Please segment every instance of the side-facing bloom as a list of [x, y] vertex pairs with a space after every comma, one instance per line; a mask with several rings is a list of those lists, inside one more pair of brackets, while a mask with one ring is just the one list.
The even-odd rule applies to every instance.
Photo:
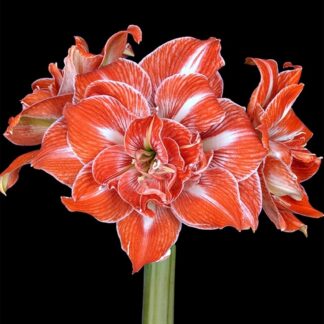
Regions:
[[[65, 67], [61, 70], [53, 63], [49, 64], [49, 71], [52, 77], [36, 80], [32, 85], [33, 92], [27, 95], [21, 100], [22, 106], [22, 111], [14, 117], [10, 117], [8, 127], [4, 135], [8, 140], [17, 145], [31, 146], [41, 144], [43, 137], [45, 133], [52, 123], [62, 117], [64, 107], [67, 103], [71, 103], [74, 95], [75, 76], [94, 71], [115, 61], [121, 57], [133, 56], [134, 54], [131, 47], [127, 42], [128, 35], [131, 35], [136, 42], [141, 43], [142, 35], [140, 28], [135, 25], [130, 25], [127, 30], [116, 33], [108, 39], [101, 53], [96, 55], [89, 52], [87, 43], [82, 37], [75, 37], [75, 44], [69, 49], [67, 57], [64, 59]], [[20, 168], [24, 165], [30, 163], [30, 158], [35, 154], [24, 154], [16, 159], [9, 168], [0, 174], [0, 189], [3, 193], [17, 181]]]
[[294, 113], [292, 106], [302, 90], [304, 85], [299, 82], [302, 70], [301, 66], [294, 66], [290, 63], [285, 63], [284, 68], [293, 68], [279, 73], [277, 63], [273, 60], [268, 60], [253, 58], [249, 58], [246, 63], [258, 66], [261, 76], [261, 80], [251, 97], [247, 110], [253, 124], [261, 137], [264, 147], [269, 151], [259, 170], [259, 174], [262, 188], [263, 200], [263, 209], [278, 229], [288, 232], [300, 230], [307, 236], [307, 226], [294, 216], [294, 213], [315, 218], [322, 217], [323, 213], [315, 209], [310, 205], [307, 194], [301, 183], [310, 178], [318, 171], [321, 159], [304, 147], [313, 134]]
[[240, 182], [252, 177], [266, 154], [243, 108], [227, 99], [219, 99], [222, 93], [222, 79], [217, 71], [225, 64], [220, 54], [220, 41], [214, 38], [203, 41], [194, 38], [186, 37], [168, 42], [147, 56], [138, 64], [125, 59], [120, 59], [95, 71], [76, 76], [73, 103], [65, 106], [64, 115], [46, 131], [40, 152], [32, 161], [34, 168], [43, 169], [64, 183], [72, 184], [72, 197], [63, 197], [62, 201], [69, 210], [85, 212], [104, 222], [117, 224], [117, 230], [123, 249], [131, 259], [134, 271], [138, 271], [143, 265], [162, 259], [177, 239], [182, 224], [203, 229], [214, 229], [231, 226], [239, 230], [255, 226], [254, 211], [249, 209], [251, 197], [240, 197]]

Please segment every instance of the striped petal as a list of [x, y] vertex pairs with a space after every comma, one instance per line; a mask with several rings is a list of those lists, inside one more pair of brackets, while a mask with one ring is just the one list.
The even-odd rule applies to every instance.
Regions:
[[167, 203], [170, 198], [170, 193], [166, 192], [165, 184], [163, 180], [159, 180], [152, 177], [146, 178], [134, 168], [131, 168], [120, 176], [117, 189], [119, 194], [121, 198], [142, 214], [150, 217], [154, 217], [154, 210], [152, 210], [150, 202], [155, 201], [162, 203]]
[[[49, 89], [46, 89], [36, 88], [33, 92], [25, 96], [21, 101], [22, 105], [23, 105], [23, 109], [26, 109], [34, 104], [49, 98], [54, 97]], [[50, 83], [48, 86], [50, 86], [53, 82], [53, 80], [52, 79], [48, 79]]]
[[90, 214], [98, 220], [103, 222], [112, 223], [120, 220], [129, 215], [132, 210], [132, 208], [120, 198], [118, 194], [114, 189], [110, 190], [107, 186], [101, 186], [95, 181], [92, 175], [92, 166], [91, 163], [85, 165], [78, 175], [72, 189], [72, 198], [66, 197], [61, 198], [62, 202], [70, 212], [81, 212]]
[[291, 62], [286, 62], [283, 67], [286, 68], [292, 68], [291, 70], [287, 70], [280, 73], [279, 74], [278, 76], [277, 91], [279, 91], [285, 87], [294, 84], [298, 84], [301, 76], [302, 71], [302, 67], [297, 65], [298, 66], [294, 66]]
[[225, 112], [225, 118], [221, 124], [212, 126], [208, 131], [202, 134], [204, 151], [214, 151], [214, 154], [211, 166], [219, 166], [231, 172], [238, 180], [242, 180], [248, 177], [257, 169], [266, 153], [243, 108], [240, 106], [227, 99], [220, 99], [219, 101]]
[[309, 179], [314, 175], [316, 174], [321, 164], [322, 159], [320, 158], [314, 158], [316, 159], [309, 161], [311, 162], [305, 162], [301, 160], [294, 159], [292, 163], [291, 168], [292, 172], [297, 176], [299, 182], [301, 182], [305, 181]]
[[128, 254], [133, 266], [133, 273], [138, 271], [146, 264], [159, 261], [176, 242], [181, 228], [181, 224], [173, 215], [170, 210], [171, 209], [156, 206], [156, 213], [154, 218], [144, 216], [134, 211], [127, 218], [117, 223], [117, 229], [121, 244], [122, 249]]
[[33, 158], [37, 155], [39, 151], [35, 150], [21, 155], [14, 160], [0, 175], [0, 192], [5, 195], [6, 195], [6, 191], [10, 188], [18, 181], [20, 169], [25, 165], [29, 164]]
[[214, 38], [210, 38], [207, 40], [200, 40], [189, 37], [184, 37], [169, 41], [158, 48], [142, 60], [140, 64], [148, 73], [152, 81], [154, 93], [163, 80], [175, 74], [184, 74], [199, 73], [204, 75], [209, 79], [214, 78], [216, 72], [224, 65], [224, 61], [220, 54], [221, 47], [220, 44], [220, 40]]
[[101, 184], [107, 184], [111, 180], [119, 176], [128, 170], [132, 166], [132, 158], [126, 153], [123, 145], [115, 145], [105, 149], [100, 153], [98, 154], [93, 163], [93, 175], [96, 181]]
[[292, 85], [285, 88], [278, 93], [268, 106], [265, 112], [261, 118], [261, 124], [268, 130], [270, 139], [278, 141], [288, 142], [298, 135], [304, 133], [308, 140], [312, 134], [310, 132], [294, 113], [291, 108], [293, 104], [301, 92], [303, 88], [303, 84], [298, 85]]
[[125, 83], [114, 81], [107, 81], [99, 80], [92, 83], [86, 88], [85, 97], [89, 97], [99, 95], [105, 95], [110, 96], [115, 98], [123, 104], [127, 108], [129, 112], [139, 117], [147, 117], [150, 113], [150, 108], [148, 102], [140, 92]]
[[219, 72], [217, 71], [214, 76], [211, 77], [209, 81], [209, 84], [211, 88], [214, 92], [217, 98], [221, 98], [223, 95], [223, 89], [224, 87], [223, 80]]
[[275, 158], [268, 156], [265, 160], [264, 166], [263, 170], [267, 187], [271, 193], [278, 197], [288, 195], [292, 198], [296, 200], [301, 200], [303, 193], [301, 186], [299, 184], [297, 177], [291, 170], [288, 166], [281, 161]]
[[149, 98], [151, 94], [152, 90], [151, 82], [149, 77], [145, 71], [137, 64], [131, 61], [123, 59], [120, 59], [102, 68], [92, 72], [76, 76], [75, 87], [74, 102], [77, 102], [83, 98], [85, 94], [86, 88], [93, 82], [99, 80], [110, 80], [122, 82], [127, 84], [131, 86], [137, 90], [142, 93], [145, 98]]
[[279, 204], [276, 197], [272, 196], [267, 186], [262, 170], [260, 170], [259, 175], [262, 189], [263, 197], [263, 208], [265, 212], [269, 218], [279, 230], [287, 232], [292, 232], [298, 230], [302, 231], [307, 237], [307, 227], [294, 216], [291, 211]]
[[252, 94], [250, 101], [248, 105], [248, 115], [252, 116], [257, 105], [259, 105], [264, 108], [265, 108], [273, 97], [273, 93], [277, 87], [278, 67], [276, 62], [273, 60], [269, 60], [254, 58], [246, 58], [246, 64], [252, 65], [256, 65], [259, 70], [261, 77], [261, 79], [257, 87]]
[[307, 194], [305, 190], [303, 190], [303, 195], [301, 200], [299, 201], [295, 200], [288, 196], [278, 197], [276, 200], [281, 206], [285, 208], [294, 213], [295, 213], [306, 216], [316, 218], [322, 217], [323, 213], [313, 208], [309, 202]]
[[267, 130], [270, 138], [274, 141], [285, 143], [286, 146], [293, 148], [300, 146], [304, 146], [312, 136], [312, 133], [305, 125], [296, 115], [292, 109], [289, 109], [285, 115], [276, 122], [272, 123], [267, 117], [267, 110], [265, 113], [265, 119], [260, 122]]
[[285, 223], [285, 228], [283, 229], [282, 230], [286, 232], [294, 232], [298, 230], [301, 231], [307, 238], [307, 226], [303, 223], [295, 216], [290, 212], [286, 210], [280, 210], [280, 213]]
[[210, 87], [207, 79], [204, 75], [195, 74], [181, 75], [177, 74], [165, 79], [157, 90], [155, 98], [155, 102], [158, 107], [158, 113], [160, 117], [174, 119], [187, 127], [191, 130], [200, 132], [208, 130], [212, 125], [220, 123], [224, 117], [224, 110], [218, 103], [216, 95]]
[[120, 103], [115, 98], [104, 96], [98, 96], [85, 99], [77, 105], [71, 105], [66, 108], [64, 114], [67, 123], [68, 131], [68, 141], [76, 155], [85, 163], [93, 160], [98, 153], [103, 149], [111, 145], [119, 144], [123, 144], [125, 131], [133, 118]]
[[269, 149], [270, 147], [269, 155], [279, 160], [280, 160], [287, 165], [290, 166], [292, 162], [292, 156], [291, 151], [289, 147], [282, 143], [273, 141], [269, 141]]
[[239, 182], [239, 189], [243, 212], [243, 220], [242, 225], [243, 229], [253, 228], [251, 229], [256, 232], [258, 225], [258, 219], [262, 209], [262, 192], [261, 188], [260, 179], [257, 172], [254, 172], [250, 177], [243, 181]]
[[260, 167], [258, 174], [259, 173], [260, 180], [262, 191], [262, 206], [264, 211], [268, 217], [279, 230], [285, 231], [287, 225], [276, 204], [273, 197], [268, 189], [264, 174], [263, 175], [263, 171]]
[[50, 127], [45, 134], [39, 154], [32, 160], [32, 166], [36, 169], [40, 169], [51, 175], [56, 179], [64, 184], [71, 186], [83, 165], [79, 160], [70, 147], [67, 142], [67, 129], [66, 124], [63, 118], [61, 118]]
[[36, 145], [40, 144], [46, 131], [52, 123], [62, 116], [64, 106], [71, 101], [72, 95], [63, 95], [61, 96], [52, 97], [39, 102], [23, 110], [20, 114], [15, 117], [10, 118], [8, 127], [4, 135], [8, 140], [17, 145]]
[[134, 25], [129, 25], [126, 31], [121, 31], [116, 33], [108, 39], [103, 50], [103, 58], [100, 66], [104, 66], [113, 62], [122, 57], [127, 47], [127, 41], [128, 35], [132, 36], [136, 43], [140, 43], [142, 39], [142, 34], [141, 30], [138, 26]]
[[189, 226], [202, 229], [210, 229], [223, 228], [227, 226], [232, 226], [240, 230], [242, 227], [241, 221], [243, 216], [239, 198], [239, 193], [237, 181], [228, 171], [216, 168], [206, 170], [203, 174], [202, 173], [199, 183], [187, 182], [183, 191], [177, 199], [171, 204], [171, 209], [175, 216], [183, 223]]

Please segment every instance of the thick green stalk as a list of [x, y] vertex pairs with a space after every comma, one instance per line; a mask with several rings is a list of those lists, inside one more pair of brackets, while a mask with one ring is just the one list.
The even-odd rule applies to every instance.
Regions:
[[171, 255], [167, 260], [160, 262], [146, 265], [144, 269], [144, 281], [143, 304], [142, 324], [174, 324], [174, 295], [175, 273], [176, 252], [176, 248], [174, 245], [171, 250]]

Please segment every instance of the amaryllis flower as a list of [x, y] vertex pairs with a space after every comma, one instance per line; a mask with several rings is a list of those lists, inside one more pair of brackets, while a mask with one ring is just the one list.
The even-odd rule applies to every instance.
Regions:
[[248, 113], [254, 125], [260, 134], [264, 147], [268, 149], [268, 155], [258, 170], [262, 186], [263, 200], [263, 209], [278, 229], [289, 232], [300, 230], [307, 235], [307, 228], [300, 220], [295, 217], [293, 213], [315, 218], [323, 216], [323, 213], [315, 209], [310, 205], [306, 192], [301, 183], [311, 177], [318, 171], [321, 159], [304, 147], [313, 134], [296, 115], [291, 107], [303, 89], [303, 84], [299, 83], [302, 69], [300, 66], [294, 66], [290, 63], [286, 63], [284, 67], [293, 69], [278, 73], [277, 63], [273, 60], [254, 59], [248, 58], [247, 63], [256, 65], [261, 73], [261, 81], [252, 94], [248, 108]]
[[121, 245], [132, 261], [134, 271], [138, 271], [143, 265], [162, 259], [177, 239], [182, 224], [202, 229], [214, 229], [231, 226], [239, 230], [255, 226], [256, 220], [248, 201], [254, 197], [240, 196], [239, 182], [253, 176], [265, 154], [264, 150], [243, 108], [227, 99], [218, 99], [222, 92], [222, 80], [217, 70], [225, 63], [221, 57], [219, 40], [213, 38], [203, 41], [189, 37], [174, 40], [163, 45], [142, 60], [140, 64], [124, 59], [120, 59], [95, 71], [76, 76], [73, 104], [67, 105], [64, 110], [64, 116], [55, 122], [45, 134], [40, 152], [32, 161], [34, 168], [42, 169], [51, 174], [63, 183], [72, 184], [72, 197], [63, 197], [62, 201], [69, 210], [85, 212], [104, 222], [116, 223]]
[[[9, 118], [9, 125], [4, 135], [8, 140], [17, 145], [23, 145], [28, 146], [41, 144], [44, 134], [51, 124], [61, 117], [66, 104], [72, 101], [74, 94], [75, 77], [107, 65], [115, 61], [120, 57], [133, 56], [134, 54], [131, 47], [127, 42], [128, 35], [131, 35], [137, 43], [141, 43], [142, 35], [140, 28], [135, 25], [130, 25], [126, 31], [121, 31], [115, 34], [108, 39], [101, 53], [96, 55], [89, 52], [87, 43], [82, 37], [75, 37], [75, 44], [69, 49], [68, 54], [64, 61], [65, 65], [62, 70], [58, 68], [56, 64], [49, 64], [49, 71], [52, 77], [39, 79], [32, 84], [32, 88], [33, 92], [22, 99], [22, 111], [17, 116]], [[21, 156], [6, 170], [0, 176], [1, 189], [3, 193], [16, 182], [18, 178], [18, 173], [22, 165], [30, 163], [30, 158], [34, 154], [26, 154]], [[7, 170], [15, 170], [15, 176]], [[9, 180], [10, 178], [15, 180], [15, 181]]]

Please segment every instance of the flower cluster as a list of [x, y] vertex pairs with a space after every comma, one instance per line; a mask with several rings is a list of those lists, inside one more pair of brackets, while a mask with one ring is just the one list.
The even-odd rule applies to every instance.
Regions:
[[166, 258], [170, 248], [177, 240], [182, 224], [201, 229], [218, 229], [230, 226], [240, 230], [249, 229], [256, 230], [262, 207], [278, 229], [289, 232], [297, 230], [307, 231], [305, 226], [292, 213], [315, 217], [324, 216], [310, 205], [305, 191], [300, 183], [316, 173], [321, 160], [304, 147], [312, 134], [293, 112], [292, 105], [303, 88], [299, 82], [301, 67], [286, 64], [290, 69], [278, 74], [276, 61], [248, 58], [247, 63], [256, 65], [261, 72], [261, 81], [253, 93], [247, 109], [222, 96], [224, 83], [218, 71], [224, 65], [219, 39], [198, 40], [190, 37], [179, 38], [164, 44], [148, 55], [138, 64], [126, 57], [135, 55], [127, 40], [129, 34], [138, 44], [143, 36], [139, 27], [132, 25], [127, 30], [114, 34], [107, 42], [101, 54], [91, 54], [85, 41], [76, 36], [76, 44], [70, 48], [62, 70], [55, 64], [48, 65], [52, 78], [39, 79], [32, 84], [33, 92], [22, 99], [22, 111], [10, 120], [4, 136], [16, 145], [41, 145], [39, 149], [20, 156], [0, 175], [0, 189], [4, 194], [17, 180], [21, 167], [26, 164], [45, 171], [72, 189], [71, 197], [61, 197], [68, 210], [88, 213], [102, 222], [115, 223], [122, 247], [131, 259], [135, 273], [145, 264]]

